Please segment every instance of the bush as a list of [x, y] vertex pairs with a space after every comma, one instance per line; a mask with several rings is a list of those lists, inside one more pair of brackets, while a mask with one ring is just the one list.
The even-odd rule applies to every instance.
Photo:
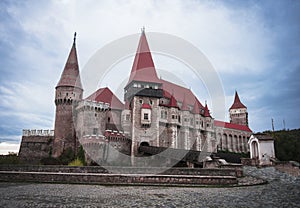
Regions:
[[84, 166], [83, 162], [78, 158], [76, 158], [76, 159], [69, 163], [68, 166]]
[[10, 154], [8, 155], [0, 155], [0, 164], [19, 164], [20, 162], [18, 156], [15, 154]]
[[85, 153], [82, 145], [81, 144], [78, 152], [77, 157], [83, 164], [84, 165], [86, 165]]
[[73, 150], [71, 149], [73, 148], [68, 148], [65, 150], [64, 151], [58, 159], [61, 163], [62, 165], [66, 165], [68, 164], [75, 159], [75, 155]]

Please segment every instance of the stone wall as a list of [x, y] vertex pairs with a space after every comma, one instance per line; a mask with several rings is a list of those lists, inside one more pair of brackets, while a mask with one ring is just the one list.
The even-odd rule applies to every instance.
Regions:
[[26, 163], [35, 164], [39, 163], [39, 161], [43, 158], [49, 157], [49, 155], [51, 155], [53, 140], [54, 140], [54, 136], [45, 136], [35, 135], [33, 134], [29, 136], [22, 136], [22, 139], [19, 152], [19, 156], [21, 161]]
[[127, 174], [145, 174], [160, 173], [164, 175], [187, 175], [210, 176], [230, 176], [241, 177], [243, 174], [242, 170], [240, 166], [236, 167], [232, 167], [212, 168], [171, 168], [167, 169], [158, 167], [148, 167], [150, 168], [144, 167], [145, 168], [137, 167], [130, 167], [108, 166], [106, 170], [106, 168], [99, 166], [88, 166], [78, 167], [55, 165], [49, 165], [45, 166], [39, 165], [0, 165], [0, 171], [6, 171], [29, 172], [54, 172], [59, 173], [57, 172], [66, 173], [86, 173], [117, 174], [115, 173], [122, 174], [120, 173]]
[[183, 175], [185, 176], [177, 175], [156, 175], [116, 174], [105, 174], [83, 173], [79, 174], [75, 173], [46, 173], [28, 172], [0, 171], [0, 181], [10, 181], [17, 182], [15, 181], [26, 182], [36, 182], [59, 183], [95, 184], [112, 185], [116, 185], [120, 184], [127, 185], [162, 185], [162, 184], [171, 186], [182, 185], [190, 185], [194, 186], [205, 185], [233, 185], [237, 184], [237, 178], [232, 176], [195, 176]]

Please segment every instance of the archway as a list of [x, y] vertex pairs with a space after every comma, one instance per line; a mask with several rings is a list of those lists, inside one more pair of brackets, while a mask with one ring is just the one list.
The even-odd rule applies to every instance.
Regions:
[[148, 142], [143, 141], [143, 142], [140, 143], [140, 146], [150, 146]]
[[258, 142], [257, 141], [253, 141], [251, 144], [251, 154], [253, 159], [258, 159], [259, 155], [258, 150]]

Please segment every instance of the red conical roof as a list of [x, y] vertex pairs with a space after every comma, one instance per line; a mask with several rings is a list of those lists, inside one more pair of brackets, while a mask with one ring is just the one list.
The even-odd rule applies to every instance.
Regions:
[[239, 98], [237, 91], [235, 91], [235, 97], [234, 102], [230, 108], [230, 109], [234, 109], [245, 108], [247, 107], [243, 104], [242, 103]]
[[139, 81], [149, 82], [160, 83], [160, 81], [157, 75], [152, 57], [146, 37], [145, 33], [143, 30], [142, 33], [140, 37], [139, 43], [135, 57], [130, 76], [128, 83], [128, 84], [134, 80]]
[[206, 103], [204, 110], [204, 117], [211, 117], [210, 112], [209, 114], [209, 110], [207, 105]]
[[80, 78], [79, 67], [78, 62], [76, 49], [75, 42], [75, 35], [74, 37], [74, 41], [70, 52], [63, 71], [60, 79], [56, 87], [64, 86], [68, 86], [77, 87], [81, 89], [82, 89], [81, 79]]
[[189, 111], [190, 109], [188, 107], [186, 99], [186, 98], [185, 94], [184, 97], [181, 108], [182, 111]]
[[203, 107], [201, 103], [199, 102], [197, 98], [194, 99], [196, 99], [195, 102], [194, 107], [192, 111], [193, 114], [199, 114], [202, 112], [199, 110], [204, 108]]
[[177, 101], [173, 95], [172, 95], [170, 99], [169, 106], [170, 107], [179, 108], [177, 104]]

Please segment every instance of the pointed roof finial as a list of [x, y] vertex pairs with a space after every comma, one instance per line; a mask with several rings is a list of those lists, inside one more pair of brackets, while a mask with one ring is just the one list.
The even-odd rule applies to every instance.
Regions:
[[[204, 117], [211, 117], [210, 113], [209, 113], [209, 109], [208, 109], [207, 103], [205, 103], [205, 108], [204, 108]], [[205, 101], [206, 102], [206, 101]]]
[[74, 35], [73, 44], [75, 44], [76, 40], [76, 35], [77, 33], [75, 31]]

